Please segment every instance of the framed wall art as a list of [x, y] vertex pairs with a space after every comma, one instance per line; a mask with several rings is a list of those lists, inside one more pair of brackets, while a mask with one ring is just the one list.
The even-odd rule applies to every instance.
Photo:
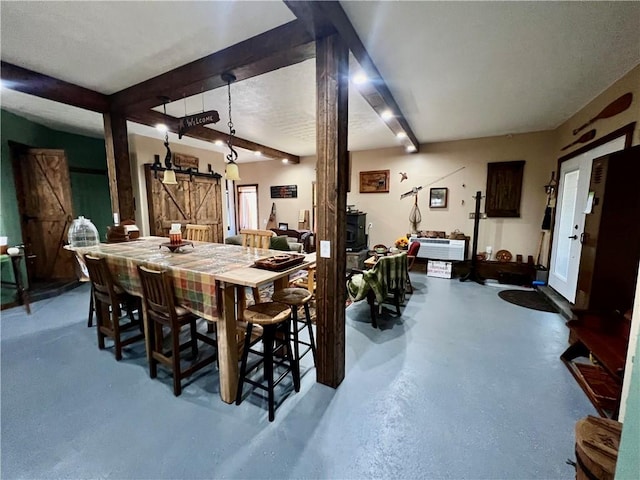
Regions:
[[431, 208], [447, 208], [447, 200], [448, 188], [444, 187], [439, 187], [430, 189], [429, 206]]
[[374, 171], [360, 171], [360, 193], [388, 193], [389, 191], [390, 170], [378, 170]]

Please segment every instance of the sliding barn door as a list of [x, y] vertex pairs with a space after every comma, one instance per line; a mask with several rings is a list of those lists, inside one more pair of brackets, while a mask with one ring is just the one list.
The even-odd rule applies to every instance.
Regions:
[[209, 225], [212, 232], [212, 240], [219, 243], [223, 242], [222, 208], [220, 179], [211, 177], [197, 176], [190, 176], [186, 174], [176, 173], [177, 185], [166, 185], [161, 182], [163, 174], [159, 172], [157, 179], [149, 164], [145, 166], [145, 172], [149, 212], [149, 219], [151, 234], [159, 236], [167, 236], [172, 223]]
[[27, 255], [34, 255], [29, 265], [29, 278], [33, 281], [44, 281], [75, 278], [74, 259], [72, 254], [63, 248], [67, 239], [68, 229], [73, 219], [71, 188], [67, 161], [64, 150], [29, 149], [19, 154], [19, 162], [15, 165], [16, 190], [21, 218], [23, 238]]

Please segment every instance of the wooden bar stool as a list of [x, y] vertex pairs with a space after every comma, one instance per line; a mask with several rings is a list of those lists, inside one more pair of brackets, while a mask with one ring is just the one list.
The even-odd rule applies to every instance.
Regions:
[[[296, 358], [291, 355], [290, 333], [290, 314], [289, 307], [285, 304], [273, 302], [257, 303], [249, 307], [244, 312], [244, 320], [248, 323], [246, 332], [236, 399], [236, 405], [241, 405], [244, 382], [266, 391], [268, 396], [269, 422], [273, 421], [275, 414], [274, 389], [290, 372], [292, 373], [295, 392], [300, 390], [300, 378], [299, 365]], [[260, 340], [252, 336], [253, 325], [260, 325], [263, 330], [262, 336], [263, 348], [262, 352], [250, 348]], [[266, 384], [250, 378], [250, 373], [257, 369], [260, 365], [264, 365], [264, 378]], [[262, 357], [248, 368], [247, 366], [249, 352]], [[285, 371], [274, 381], [274, 366], [283, 366], [287, 367]], [[282, 353], [284, 358], [274, 357], [274, 353]], [[278, 338], [276, 332], [282, 332], [284, 339]], [[276, 342], [280, 343], [273, 348]]]
[[[272, 301], [286, 304], [290, 307], [292, 315], [292, 329], [294, 340], [295, 359], [298, 361], [311, 350], [315, 366], [316, 362], [316, 351], [309, 306], [309, 303], [312, 297], [312, 293], [308, 290], [303, 288], [285, 288], [274, 292], [272, 297]], [[309, 342], [299, 340], [299, 334], [304, 328], [308, 328]], [[298, 307], [304, 306], [305, 315], [304, 319], [298, 319]], [[299, 351], [299, 345], [303, 345], [307, 347], [301, 355]]]

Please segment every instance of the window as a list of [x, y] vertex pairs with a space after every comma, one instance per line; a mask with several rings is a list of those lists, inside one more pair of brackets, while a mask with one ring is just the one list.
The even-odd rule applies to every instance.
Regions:
[[237, 225], [239, 230], [248, 229], [259, 229], [258, 208], [258, 185], [243, 185], [241, 186], [237, 186]]

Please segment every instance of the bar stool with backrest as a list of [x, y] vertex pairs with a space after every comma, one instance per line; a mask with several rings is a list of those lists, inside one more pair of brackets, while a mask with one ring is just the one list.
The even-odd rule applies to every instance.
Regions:
[[[310, 312], [309, 303], [313, 296], [309, 290], [302, 288], [295, 288], [285, 288], [274, 292], [272, 296], [272, 301], [282, 303], [289, 306], [292, 314], [292, 328], [295, 357], [298, 361], [311, 350], [315, 366], [316, 362], [316, 349]], [[299, 339], [299, 334], [307, 327], [309, 338], [309, 343]], [[304, 306], [305, 315], [302, 319], [298, 317], [298, 307]], [[301, 353], [299, 349], [301, 345], [308, 347]]]
[[[197, 331], [197, 323], [198, 317], [179, 305], [175, 305], [172, 279], [167, 271], [155, 271], [142, 266], [137, 266], [143, 291], [143, 301], [146, 306], [149, 341], [149, 369], [151, 378], [157, 378], [157, 364], [161, 363], [166, 366], [172, 371], [174, 396], [180, 396], [182, 389], [181, 380], [191, 375], [202, 368], [216, 361], [218, 351], [197, 361], [198, 353], [198, 340], [217, 348], [217, 341]], [[180, 352], [190, 347], [194, 364], [183, 370], [181, 366]], [[170, 351], [166, 352], [163, 347], [163, 330], [166, 326], [172, 339]], [[189, 325], [190, 338], [185, 342], [180, 344], [180, 335], [182, 327]]]
[[[244, 320], [247, 324], [244, 347], [242, 354], [241, 365], [236, 400], [236, 405], [241, 405], [244, 383], [248, 383], [257, 388], [267, 391], [268, 398], [269, 422], [273, 421], [275, 416], [274, 388], [285, 378], [288, 373], [292, 373], [295, 393], [300, 390], [300, 375], [298, 362], [291, 353], [290, 337], [291, 337], [290, 313], [287, 305], [275, 302], [265, 302], [250, 306], [244, 312]], [[252, 378], [250, 374], [261, 365], [264, 365], [264, 379], [267, 385]], [[274, 381], [274, 366], [286, 366], [285, 371]], [[252, 331], [255, 325], [261, 326], [263, 330], [262, 337], [252, 336]], [[249, 353], [260, 356], [258, 360], [249, 367], [247, 366]], [[250, 348], [258, 342], [261, 337], [263, 344], [263, 352]]]
[[187, 224], [185, 230], [185, 239], [190, 241], [194, 241], [211, 242], [211, 228], [207, 225]]
[[[87, 268], [92, 287], [93, 303], [96, 312], [98, 343], [99, 349], [105, 349], [105, 337], [111, 338], [114, 342], [115, 356], [118, 361], [122, 359], [122, 348], [128, 345], [143, 339], [145, 335], [142, 331], [141, 311], [138, 307], [138, 319], [133, 316], [133, 305], [139, 305], [139, 299], [127, 293], [114, 283], [105, 259], [85, 254], [84, 261]], [[121, 305], [126, 305], [129, 319], [127, 323], [121, 323]], [[140, 333], [125, 338], [122, 334], [134, 328], [140, 329]]]

